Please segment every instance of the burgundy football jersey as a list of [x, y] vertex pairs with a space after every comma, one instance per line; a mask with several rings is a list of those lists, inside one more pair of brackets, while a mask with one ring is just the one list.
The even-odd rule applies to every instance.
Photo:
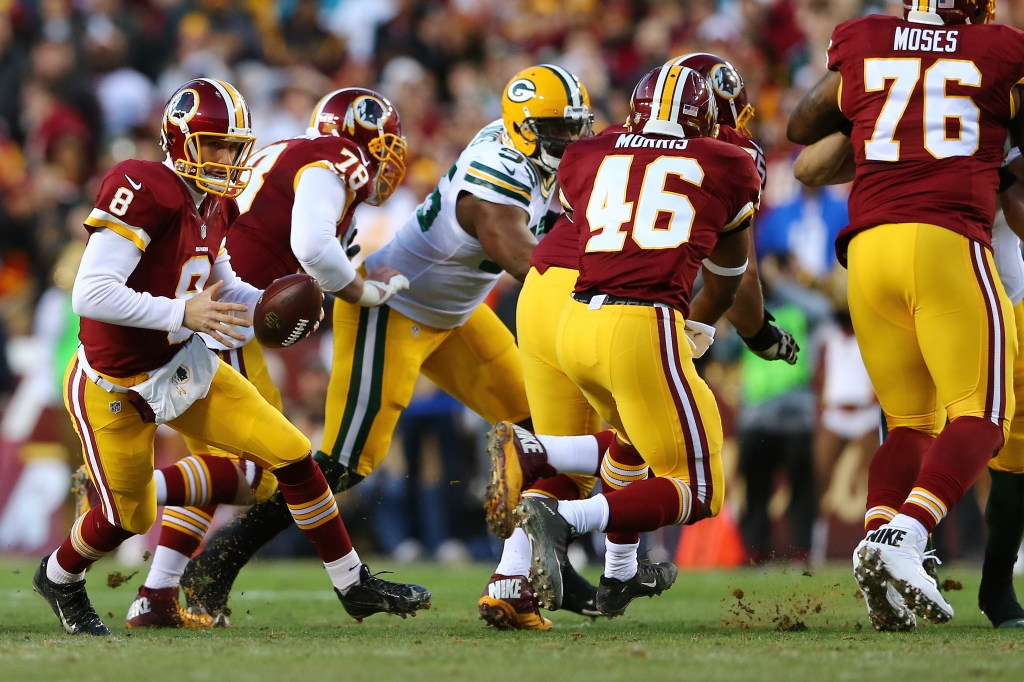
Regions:
[[265, 288], [274, 280], [299, 271], [300, 265], [291, 248], [291, 215], [299, 173], [309, 166], [323, 167], [337, 174], [347, 184], [349, 196], [348, 204], [337, 231], [339, 237], [344, 236], [350, 228], [355, 207], [367, 198], [372, 188], [367, 160], [357, 144], [347, 139], [330, 136], [313, 138], [296, 138], [282, 141], [257, 150], [251, 161], [255, 168], [252, 180], [238, 199], [241, 214], [229, 231], [227, 247], [235, 270], [243, 280], [259, 288]]
[[576, 292], [594, 291], [614, 296], [663, 303], [688, 314], [691, 287], [704, 259], [710, 255], [720, 234], [747, 227], [759, 200], [761, 182], [753, 157], [735, 145], [710, 138], [683, 139], [622, 133], [579, 140], [568, 147], [558, 172], [562, 197], [578, 230], [579, 275]]
[[[579, 264], [579, 232], [574, 223], [562, 214], [536, 248], [531, 259], [531, 265], [542, 274], [550, 267], [578, 270]], [[745, 150], [754, 159], [761, 181], [761, 188], [763, 193], [766, 176], [766, 162], [761, 148], [744, 134], [730, 127], [722, 126], [717, 139], [733, 144]], [[626, 133], [626, 126], [620, 124], [611, 126], [602, 131], [599, 135]]]
[[940, 26], [912, 23], [897, 17], [873, 15], [844, 22], [835, 29], [828, 52], [828, 68], [841, 73], [840, 108], [853, 125], [852, 135], [857, 171], [849, 201], [849, 224], [839, 235], [836, 246], [838, 259], [845, 265], [846, 245], [856, 232], [879, 224], [920, 222], [939, 225], [989, 246], [1007, 124], [1014, 114], [1010, 89], [1024, 77], [1024, 33], [1007, 25], [991, 24]]
[[[190, 298], [204, 289], [230, 224], [238, 213], [233, 199], [208, 194], [198, 210], [182, 179], [166, 166], [157, 162], [130, 160], [114, 166], [102, 180], [95, 206], [84, 224], [90, 233], [104, 227], [134, 242], [143, 252], [142, 258], [126, 283], [129, 288], [157, 297]], [[87, 358], [95, 370], [114, 377], [129, 377], [159, 368], [169, 361], [193, 332], [184, 327], [177, 333], [123, 326], [82, 317], [79, 337], [85, 348]]]

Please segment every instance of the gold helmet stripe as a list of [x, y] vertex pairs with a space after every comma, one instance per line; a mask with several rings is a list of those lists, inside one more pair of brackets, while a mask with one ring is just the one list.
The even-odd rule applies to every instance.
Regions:
[[578, 107], [582, 106], [582, 101], [580, 89], [575, 77], [560, 67], [550, 64], [541, 65], [553, 72], [562, 83], [565, 89], [567, 99], [572, 107]]
[[309, 127], [312, 128], [318, 128], [319, 118], [323, 109], [331, 98], [337, 94], [341, 90], [336, 90], [327, 94], [317, 103], [312, 112]]
[[246, 128], [245, 115], [243, 108], [240, 103], [240, 97], [234, 90], [233, 86], [220, 80], [209, 78], [199, 79], [210, 83], [216, 87], [227, 105], [229, 101], [235, 117], [235, 128]]

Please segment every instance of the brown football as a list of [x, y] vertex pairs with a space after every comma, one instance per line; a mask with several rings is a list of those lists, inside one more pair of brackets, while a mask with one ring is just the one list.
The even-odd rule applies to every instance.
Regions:
[[319, 320], [324, 298], [321, 288], [315, 279], [305, 274], [292, 274], [273, 281], [266, 289], [256, 304], [253, 320], [255, 336], [263, 346], [271, 348], [280, 348], [289, 346], [303, 339], [311, 333]]

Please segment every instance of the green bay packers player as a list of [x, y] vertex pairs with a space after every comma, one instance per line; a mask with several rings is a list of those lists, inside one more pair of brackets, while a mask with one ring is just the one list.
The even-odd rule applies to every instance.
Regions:
[[[524, 280], [555, 191], [555, 172], [566, 145], [589, 133], [592, 119], [586, 90], [576, 77], [557, 66], [539, 64], [513, 76], [503, 95], [503, 117], [480, 131], [390, 243], [366, 259], [367, 269], [391, 268], [408, 278], [409, 286], [380, 307], [366, 308], [339, 301], [334, 306], [334, 358], [329, 388], [324, 439], [316, 458], [335, 492], [352, 486], [373, 471], [386, 455], [397, 420], [411, 398], [417, 376], [421, 373], [493, 424], [501, 420], [529, 425], [529, 412], [518, 351], [512, 335], [483, 301], [503, 271]], [[254, 551], [286, 526], [285, 510], [277, 496], [247, 512], [217, 533], [186, 571], [183, 581], [190, 604], [200, 605], [215, 613], [223, 610], [234, 577]]]

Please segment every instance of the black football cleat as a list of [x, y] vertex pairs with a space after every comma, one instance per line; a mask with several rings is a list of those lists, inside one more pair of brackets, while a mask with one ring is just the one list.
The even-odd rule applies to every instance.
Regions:
[[558, 512], [558, 500], [546, 497], [528, 497], [522, 499], [513, 512], [518, 526], [524, 530], [531, 544], [531, 568], [530, 583], [541, 606], [553, 611], [562, 608], [564, 590], [562, 567], [569, 564], [567, 553], [568, 544], [575, 534], [575, 530]]
[[46, 575], [47, 564], [50, 557], [46, 556], [41, 562], [33, 578], [33, 589], [45, 599], [59, 619], [64, 630], [69, 634], [76, 635], [111, 636], [111, 632], [98, 616], [90, 601], [85, 586], [85, 580], [64, 584], [53, 583]]
[[636, 575], [628, 581], [623, 581], [602, 575], [597, 592], [597, 607], [602, 615], [613, 617], [623, 615], [631, 602], [636, 598], [660, 595], [674, 584], [678, 574], [677, 568], [669, 562], [659, 563], [650, 563], [644, 562], [639, 564]]
[[597, 587], [589, 583], [584, 577], [580, 576], [571, 564], [567, 563], [561, 566], [563, 589], [563, 596], [561, 609], [576, 613], [580, 615], [595, 618], [602, 615], [597, 608]]
[[398, 583], [379, 579], [370, 573], [367, 565], [363, 564], [360, 569], [360, 581], [349, 587], [343, 594], [335, 587], [335, 592], [349, 616], [360, 622], [365, 618], [378, 613], [386, 613], [400, 616], [404, 619], [407, 615], [414, 615], [417, 610], [431, 608], [431, 594], [429, 590], [419, 585]]

